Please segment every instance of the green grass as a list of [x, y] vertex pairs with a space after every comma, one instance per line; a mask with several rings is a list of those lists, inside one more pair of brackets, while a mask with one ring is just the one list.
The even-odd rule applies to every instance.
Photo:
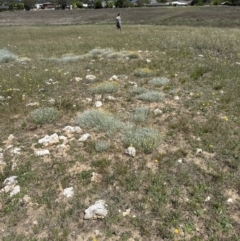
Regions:
[[[1, 189], [5, 179], [16, 174], [21, 190], [19, 194], [10, 198], [8, 194], [0, 193], [0, 219], [4, 232], [0, 233], [0, 240], [70, 240], [72, 236], [80, 240], [93, 240], [95, 236], [92, 227], [102, 233], [97, 240], [130, 240], [130, 238], [137, 240], [240, 240], [238, 213], [240, 208], [239, 197], [240, 187], [239, 176], [240, 138], [239, 134], [240, 120], [240, 101], [239, 58], [240, 34], [238, 29], [233, 28], [189, 27], [185, 26], [125, 25], [122, 33], [115, 32], [115, 26], [107, 25], [59, 26], [44, 26], [0, 27], [5, 34], [1, 36], [0, 49], [6, 49], [22, 61], [1, 61], [0, 97], [0, 153], [0, 173]], [[83, 221], [84, 210], [99, 199], [104, 199], [108, 205], [109, 214], [103, 220]], [[66, 136], [67, 140], [61, 139], [59, 145], [48, 146], [51, 155], [42, 157], [35, 157], [33, 148], [41, 148], [36, 144], [40, 138], [54, 133]], [[64, 133], [63, 128], [68, 125], [80, 125], [82, 133]], [[74, 196], [68, 199], [62, 196], [63, 188], [73, 187]], [[126, 147], [132, 146], [136, 148], [136, 156], [133, 158], [125, 154]], [[93, 172], [103, 175], [100, 183], [91, 181]], [[103, 106], [99, 110], [93, 106], [100, 93]], [[96, 75], [97, 83], [91, 83], [84, 78], [90, 74]], [[85, 142], [79, 142], [80, 135], [88, 133], [92, 136]], [[20, 201], [26, 194], [31, 198], [31, 204]], [[163, 114], [155, 116], [152, 112], [159, 107]], [[119, 77], [116, 82], [107, 82], [114, 74]], [[107, 93], [113, 95], [116, 100], [106, 100]], [[21, 154], [12, 153], [15, 147], [21, 148]], [[154, 76], [164, 76], [171, 81], [162, 83], [162, 78]], [[130, 208], [130, 216], [125, 216], [121, 213]], [[202, 154], [196, 155], [197, 148], [204, 150]], [[55, 114], [45, 115], [45, 108]], [[11, 133], [16, 137], [12, 140], [7, 140]], [[226, 202], [230, 198], [234, 199], [232, 203]], [[133, 87], [131, 82], [136, 83], [138, 87]], [[36, 106], [27, 105], [36, 102]], [[149, 64], [145, 59], [152, 59]], [[205, 201], [209, 195], [210, 200]]]

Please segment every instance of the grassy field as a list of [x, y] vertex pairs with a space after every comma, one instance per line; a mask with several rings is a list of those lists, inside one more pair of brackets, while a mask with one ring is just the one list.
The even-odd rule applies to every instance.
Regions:
[[[240, 167], [239, 163], [240, 151], [240, 32], [236, 27], [239, 20], [238, 9], [222, 7], [184, 8], [148, 9], [121, 9], [124, 21], [122, 34], [116, 30], [113, 21], [118, 9], [109, 10], [18, 12], [0, 12], [1, 35], [0, 51], [0, 239], [4, 241], [40, 240], [69, 241], [76, 240], [80, 241], [127, 240], [132, 241], [149, 240], [240, 241]], [[93, 219], [84, 219], [84, 211], [100, 199], [106, 202], [107, 215], [103, 218]], [[47, 135], [52, 136], [52, 142], [41, 141]], [[85, 13], [76, 21], [76, 13]], [[66, 190], [74, 191], [68, 198]], [[196, 14], [201, 16], [202, 21], [197, 21]], [[91, 135], [83, 142], [84, 134]], [[135, 147], [136, 155], [129, 153]], [[222, 12], [220, 24], [216, 19], [220, 18]]]

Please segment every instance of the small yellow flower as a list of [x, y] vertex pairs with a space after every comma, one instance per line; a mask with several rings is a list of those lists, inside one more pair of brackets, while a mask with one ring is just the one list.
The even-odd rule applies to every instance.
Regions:
[[158, 163], [158, 160], [156, 158], [155, 162]]
[[94, 236], [93, 241], [97, 241], [97, 238], [95, 237]]
[[213, 145], [210, 144], [209, 147], [212, 148], [213, 148]]
[[178, 234], [179, 233], [179, 229], [176, 228], [174, 231], [175, 234]]
[[228, 117], [226, 116], [224, 116], [225, 121], [228, 121]]

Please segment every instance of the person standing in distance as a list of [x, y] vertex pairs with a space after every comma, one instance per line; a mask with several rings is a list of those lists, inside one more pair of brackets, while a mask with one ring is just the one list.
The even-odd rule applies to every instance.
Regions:
[[121, 16], [119, 12], [116, 18], [116, 28], [121, 31]]

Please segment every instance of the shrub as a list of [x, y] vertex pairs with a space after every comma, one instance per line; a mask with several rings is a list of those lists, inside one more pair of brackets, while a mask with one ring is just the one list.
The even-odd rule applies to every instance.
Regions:
[[122, 128], [124, 126], [123, 123], [116, 119], [113, 115], [109, 113], [104, 111], [92, 110], [88, 110], [83, 113], [77, 116], [76, 121], [76, 122], [80, 127], [87, 128], [94, 128], [100, 131], [103, 131], [107, 133], [112, 133], [116, 132]]
[[138, 123], [142, 123], [142, 122], [146, 121], [149, 115], [149, 108], [143, 107], [137, 107], [134, 112], [133, 114], [133, 118], [132, 116], [134, 122]]
[[31, 118], [35, 123], [40, 124], [52, 123], [57, 120], [60, 116], [60, 112], [56, 109], [52, 107], [45, 107], [43, 108], [39, 108], [31, 112], [30, 115]]
[[107, 150], [110, 146], [110, 145], [107, 141], [101, 140], [99, 140], [95, 142], [95, 149], [97, 152], [101, 152]]
[[0, 63], [5, 63], [16, 60], [17, 58], [18, 57], [7, 50], [5, 49], [0, 49]]
[[160, 137], [157, 130], [152, 128], [141, 128], [134, 130], [135, 129], [130, 129], [124, 133], [122, 139], [123, 143], [129, 146], [130, 145], [131, 145], [142, 150], [147, 153], [150, 153], [156, 148], [160, 141]]
[[136, 69], [134, 72], [134, 76], [142, 78], [145, 77], [150, 77], [154, 75], [154, 72], [151, 70], [147, 68], [142, 68], [140, 69]]
[[97, 84], [94, 86], [90, 88], [91, 92], [95, 94], [104, 93], [112, 93], [117, 91], [118, 89], [118, 83], [116, 82], [106, 82], [108, 81]]
[[137, 94], [141, 94], [147, 92], [148, 90], [142, 87], [133, 87], [130, 91], [130, 93]]
[[164, 97], [164, 94], [159, 92], [152, 91], [148, 91], [148, 92], [141, 94], [135, 97], [137, 98], [137, 99], [145, 101], [154, 102], [162, 101]]
[[154, 78], [152, 79], [147, 83], [152, 84], [155, 86], [160, 86], [167, 85], [169, 83], [169, 79], [168, 79], [164, 77], [159, 77], [161, 78]]

